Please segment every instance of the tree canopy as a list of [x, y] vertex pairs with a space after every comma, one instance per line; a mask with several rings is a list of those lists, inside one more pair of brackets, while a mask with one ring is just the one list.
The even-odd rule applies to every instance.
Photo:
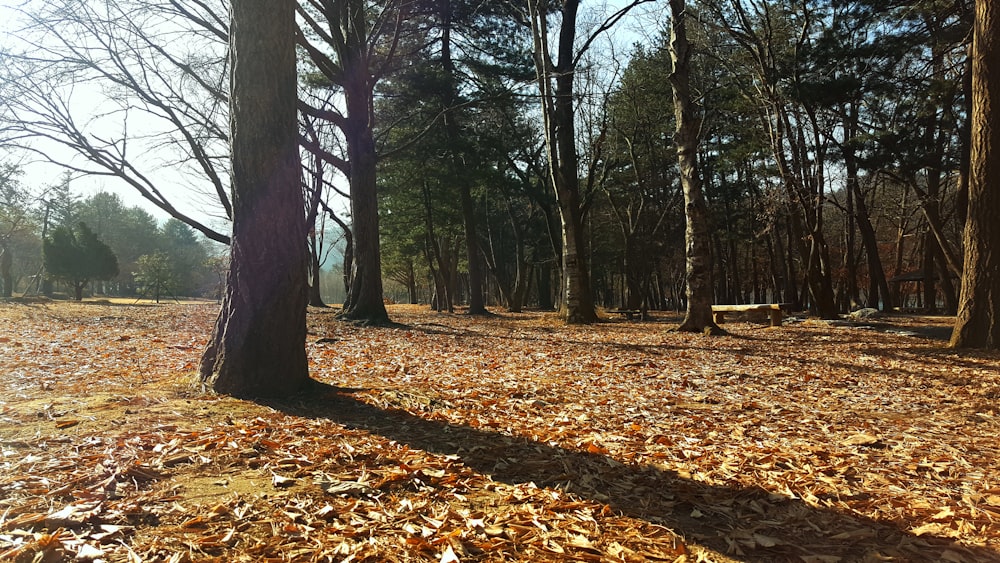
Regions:
[[46, 272], [54, 278], [66, 282], [73, 287], [76, 301], [81, 301], [84, 287], [93, 280], [109, 280], [119, 273], [118, 260], [111, 248], [97, 237], [95, 233], [84, 222], [80, 222], [73, 228], [58, 226], [52, 231], [51, 236], [43, 241], [43, 252]]
[[[669, 11], [659, 3], [629, 2], [610, 7], [587, 3], [508, 0], [494, 3], [345, 0], [297, 5], [299, 139], [304, 175], [301, 203], [314, 233], [326, 232], [319, 221], [332, 221], [343, 235], [309, 239], [313, 290], [318, 292], [323, 240], [342, 239], [343, 316], [357, 322], [384, 323], [386, 298], [428, 303], [442, 310], [479, 312], [488, 307], [557, 307], [572, 321], [591, 322], [597, 309], [686, 309], [681, 176], [676, 166], [677, 130], [672, 108]], [[686, 3], [690, 90], [699, 123], [696, 156], [706, 200], [712, 301], [720, 303], [776, 302], [829, 319], [862, 307], [954, 313], [958, 306], [970, 181], [973, 2], [908, 3], [750, 0], [696, 0]], [[185, 154], [171, 162], [232, 216], [225, 157], [229, 139], [226, 49], [231, 30], [225, 4], [186, 0], [159, 6], [136, 0], [76, 14], [49, 0], [23, 9], [26, 41], [45, 50], [7, 49], [3, 128], [6, 143], [23, 147], [48, 136], [72, 148], [97, 167], [76, 166], [78, 174], [115, 174], [176, 219], [216, 240], [229, 240], [171, 205], [129, 146], [152, 138]], [[143, 136], [130, 124], [110, 136], [78, 125], [88, 122], [70, 100], [66, 84], [99, 84], [111, 93], [116, 117], [141, 110], [161, 121], [155, 137]], [[205, 48], [202, 55], [177, 50], [167, 37], [184, 37]], [[132, 5], [149, 7], [149, 18], [110, 19]], [[84, 52], [100, 30], [117, 39]], [[177, 27], [166, 33], [162, 22], [177, 17]], [[141, 256], [121, 248], [122, 263]]]

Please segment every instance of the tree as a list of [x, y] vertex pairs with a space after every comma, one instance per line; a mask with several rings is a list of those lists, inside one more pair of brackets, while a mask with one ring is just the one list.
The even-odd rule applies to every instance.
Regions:
[[30, 206], [31, 200], [29, 192], [22, 186], [18, 178], [23, 172], [19, 166], [4, 163], [0, 165], [0, 297], [8, 298], [12, 296], [14, 284], [14, 256], [18, 242], [32, 235], [33, 225]]
[[684, 0], [670, 0], [671, 26], [670, 51], [673, 68], [670, 78], [674, 96], [677, 156], [685, 204], [686, 228], [685, 232], [687, 287], [687, 308], [685, 318], [678, 330], [693, 332], [701, 332], [707, 329], [714, 332], [720, 332], [713, 320], [711, 307], [713, 299], [711, 242], [709, 232], [707, 204], [703, 193], [697, 159], [701, 119], [690, 90], [691, 47], [687, 39], [685, 5]]
[[232, 208], [225, 190], [224, 152], [227, 139], [224, 83], [226, 71], [225, 50], [228, 32], [223, 2], [216, 0], [174, 0], [166, 3], [147, 0], [43, 0], [23, 4], [15, 11], [26, 21], [0, 69], [0, 139], [78, 174], [115, 178], [128, 185], [159, 208], [216, 241], [227, 243], [229, 238], [172, 203], [156, 171], [168, 167], [174, 176], [192, 174], [199, 178], [198, 186], [207, 186], [220, 214], [229, 217]]
[[59, 226], [52, 231], [51, 237], [43, 241], [43, 251], [45, 268], [49, 275], [72, 286], [76, 301], [82, 300], [83, 289], [91, 280], [108, 280], [117, 275], [119, 271], [117, 259], [110, 247], [101, 241], [97, 236], [84, 222], [80, 222], [75, 229]]
[[820, 113], [820, 103], [808, 86], [817, 71], [808, 57], [813, 46], [817, 27], [823, 23], [822, 6], [806, 2], [794, 5], [766, 0], [705, 0], [704, 4], [711, 14], [713, 22], [729, 35], [736, 46], [729, 59], [719, 59], [739, 81], [745, 95], [758, 101], [757, 113], [768, 136], [779, 179], [786, 193], [787, 203], [790, 207], [789, 222], [798, 251], [804, 262], [811, 309], [822, 318], [837, 318], [832, 282], [832, 267], [824, 220], [829, 180], [827, 173], [830, 143], [824, 138], [825, 131], [832, 128], [827, 115]]
[[83, 221], [114, 251], [119, 261], [121, 273], [112, 283], [117, 282], [117, 287], [110, 289], [124, 295], [131, 294], [134, 287], [132, 274], [136, 269], [138, 257], [152, 253], [161, 247], [159, 231], [156, 220], [150, 213], [139, 207], [126, 205], [118, 195], [110, 192], [98, 192], [80, 202], [75, 209], [77, 221]]
[[308, 261], [301, 181], [302, 169], [298, 143], [295, 0], [240, 0], [232, 5], [230, 32], [230, 98], [233, 224], [230, 264], [225, 297], [210, 340], [201, 360], [200, 379], [218, 392], [240, 397], [263, 397], [284, 396], [301, 391], [310, 381], [305, 350]]
[[137, 271], [133, 273], [134, 279], [140, 290], [142, 295], [149, 297], [151, 295], [156, 302], [160, 303], [160, 298], [163, 293], [173, 294], [177, 285], [177, 280], [174, 266], [168, 255], [162, 252], [155, 253], [141, 256], [136, 262]]
[[[649, 308], [652, 279], [657, 268], [666, 246], [674, 246], [681, 237], [674, 226], [681, 222], [683, 194], [678, 185], [676, 168], [663, 165], [670, 160], [676, 159], [675, 148], [670, 136], [674, 129], [673, 100], [669, 79], [671, 64], [668, 49], [657, 45], [650, 49], [638, 48], [633, 52], [616, 90], [608, 99], [609, 127], [609, 159], [616, 161], [603, 187], [612, 217], [621, 234], [622, 277], [625, 294], [622, 300], [623, 308], [631, 310]], [[682, 248], [684, 243], [677, 243], [676, 248]]]
[[1000, 224], [996, 219], [1000, 211], [1000, 117], [997, 106], [1000, 102], [1000, 7], [995, 2], [981, 1], [976, 3], [976, 10], [972, 56], [972, 103], [968, 214], [963, 236], [964, 246], [964, 265], [958, 313], [950, 344], [956, 348], [1000, 348]]
[[551, 54], [548, 29], [549, 3], [536, 0], [527, 0], [528, 13], [534, 44], [534, 57], [544, 125], [546, 153], [549, 169], [549, 179], [556, 195], [562, 226], [562, 258], [563, 280], [560, 314], [569, 323], [590, 323], [597, 320], [589, 272], [587, 267], [584, 231], [583, 202], [581, 196], [575, 135], [574, 92], [575, 71], [578, 60], [575, 43], [579, 0], [565, 0], [560, 3], [561, 22], [555, 58]]
[[597, 321], [591, 280], [588, 268], [584, 227], [585, 203], [580, 181], [579, 158], [577, 150], [574, 84], [577, 68], [581, 58], [599, 35], [610, 28], [633, 8], [648, 0], [635, 0], [616, 12], [595, 30], [584, 38], [582, 44], [577, 44], [577, 18], [580, 5], [580, 0], [562, 0], [554, 5], [560, 17], [554, 54], [550, 42], [549, 17], [553, 7], [551, 2], [536, 0], [526, 0], [526, 21], [530, 25], [533, 42], [533, 52], [543, 120], [549, 180], [554, 190], [561, 220], [563, 280], [560, 314], [567, 322], [585, 324]]
[[379, 80], [392, 69], [391, 63], [396, 57], [402, 30], [408, 20], [405, 13], [405, 2], [396, 0], [375, 6], [368, 0], [342, 0], [330, 2], [310, 0], [299, 7], [298, 13], [304, 24], [296, 38], [318, 71], [342, 96], [342, 110], [325, 98], [323, 107], [313, 107], [303, 102], [301, 106], [306, 116], [324, 119], [335, 124], [343, 134], [346, 159], [329, 153], [316, 143], [305, 142], [305, 146], [335, 165], [348, 178], [351, 207], [353, 269], [350, 289], [341, 316], [346, 319], [372, 324], [388, 323], [388, 315], [384, 305], [376, 175], [378, 155], [374, 134], [376, 118], [374, 111], [374, 90]]
[[211, 275], [207, 266], [208, 252], [202, 242], [191, 228], [179, 220], [171, 218], [160, 227], [158, 234], [159, 242], [158, 246], [167, 257], [172, 267], [171, 273], [174, 279], [175, 284], [172, 289], [178, 295], [197, 295], [203, 292], [211, 283], [209, 276]]

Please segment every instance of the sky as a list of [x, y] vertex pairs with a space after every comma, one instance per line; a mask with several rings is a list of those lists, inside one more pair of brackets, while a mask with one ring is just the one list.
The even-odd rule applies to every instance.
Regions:
[[[201, 198], [193, 197], [190, 182], [184, 181], [178, 174], [165, 174], [163, 167], [152, 166], [149, 173], [156, 181], [158, 186], [174, 204], [185, 212], [223, 232], [228, 231], [228, 226], [217, 218], [218, 209], [209, 209]], [[648, 38], [651, 30], [658, 29], [655, 21], [663, 9], [661, 1], [641, 6], [636, 15], [622, 20], [610, 35], [618, 46], [614, 49], [618, 56], [622, 56], [634, 42]], [[85, 197], [100, 191], [117, 193], [127, 205], [140, 206], [162, 221], [166, 219], [168, 215], [143, 198], [134, 188], [117, 179], [110, 177], [78, 177], [71, 182], [73, 191]], [[22, 182], [30, 188], [39, 189], [60, 183], [64, 171], [61, 167], [41, 161], [36, 157], [26, 157], [0, 154], [0, 161], [20, 163], [25, 172]], [[16, 27], [18, 19], [14, 7], [24, 4], [24, 0], [0, 0], [0, 47], [17, 44]], [[103, 95], [96, 89], [89, 90], [75, 90], [72, 100], [85, 108], [75, 107], [74, 112], [87, 113], [86, 106], [99, 107]], [[68, 149], [45, 144], [44, 150], [59, 159], [74, 158], [75, 162], [85, 162], [79, 157], [73, 157]], [[104, 129], [98, 127], [97, 131], [112, 138], [120, 133], [120, 124], [104, 123]], [[624, 3], [624, 0], [614, 0], [606, 4], [609, 13]], [[581, 16], [581, 22], [588, 22], [586, 12]], [[598, 16], [591, 15], [589, 21], [598, 21]], [[592, 6], [601, 6], [595, 2]]]

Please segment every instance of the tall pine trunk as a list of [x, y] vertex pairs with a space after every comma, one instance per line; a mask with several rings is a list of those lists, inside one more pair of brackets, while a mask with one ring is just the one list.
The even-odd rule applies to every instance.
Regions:
[[694, 332], [722, 332], [714, 323], [712, 315], [712, 259], [708, 212], [697, 163], [697, 150], [701, 125], [701, 119], [690, 92], [689, 80], [691, 51], [686, 34], [684, 0], [670, 0], [671, 22], [670, 53], [673, 65], [670, 81], [674, 95], [676, 126], [675, 137], [682, 188], [684, 193], [686, 225], [685, 237], [686, 249], [687, 299], [686, 315], [678, 330]]
[[445, 105], [444, 125], [449, 144], [452, 170], [459, 189], [469, 276], [469, 302], [468, 315], [483, 315], [488, 313], [485, 304], [484, 291], [485, 279], [483, 263], [480, 255], [478, 229], [472, 190], [468, 176], [462, 173], [467, 161], [458, 146], [463, 146], [458, 119], [457, 107], [459, 98], [457, 73], [452, 55], [452, 41], [451, 37], [452, 19], [452, 8], [450, 0], [441, 0], [439, 6], [439, 18], [442, 29], [441, 46], [441, 63], [448, 80], [448, 85], [444, 100]]
[[1000, 6], [995, 2], [976, 2], [976, 21], [974, 30], [973, 63], [973, 112], [971, 118], [971, 134], [968, 214], [963, 235], [965, 248], [961, 295], [956, 322], [950, 345], [956, 348], [1000, 348], [1000, 237], [1000, 223], [996, 220], [1000, 211], [1000, 117], [997, 112], [1000, 104]]
[[241, 397], [268, 397], [288, 395], [302, 390], [309, 381], [305, 347], [308, 262], [298, 146], [295, 3], [291, 0], [240, 0], [231, 6], [231, 129], [233, 226], [230, 264], [225, 297], [213, 334], [201, 361], [200, 379], [218, 392]]

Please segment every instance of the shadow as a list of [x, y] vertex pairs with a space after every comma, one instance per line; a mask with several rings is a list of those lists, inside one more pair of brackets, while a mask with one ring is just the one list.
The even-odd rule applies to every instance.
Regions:
[[153, 302], [134, 302], [128, 303], [118, 302], [114, 302], [106, 300], [98, 300], [94, 301], [87, 301], [73, 302], [81, 305], [110, 307], [121, 308], [154, 308], [168, 306], [175, 303], [174, 302], [165, 300], [159, 303]]
[[97, 306], [123, 308], [138, 308], [159, 307], [172, 304], [166, 300], [160, 303], [146, 302], [141, 303], [137, 302], [115, 302], [104, 299], [86, 299], [81, 301], [77, 301], [72, 299], [58, 299], [43, 297], [13, 297], [0, 299], [0, 302], [15, 305], [20, 305], [32, 307], [41, 306], [48, 306], [58, 304], [69, 304], [87, 306]]
[[800, 500], [755, 487], [744, 488], [712, 485], [653, 466], [621, 463], [605, 455], [570, 449], [481, 429], [422, 418], [404, 411], [380, 409], [351, 396], [356, 390], [316, 383], [307, 395], [293, 400], [263, 403], [288, 415], [327, 419], [351, 429], [363, 430], [433, 454], [456, 455], [465, 466], [507, 484], [534, 483], [541, 487], [563, 488], [578, 496], [608, 505], [616, 513], [668, 528], [694, 542], [743, 561], [988, 561], [1000, 561], [1000, 553], [985, 548], [964, 546], [943, 538], [925, 536], [917, 537], [889, 523], [875, 521], [831, 509], [815, 507]]
[[[447, 335], [462, 338], [470, 338], [482, 341], [493, 340], [550, 343], [557, 342], [562, 345], [577, 346], [589, 349], [598, 346], [614, 350], [641, 352], [653, 355], [665, 355], [672, 350], [707, 350], [716, 351], [715, 347], [692, 345], [691, 340], [702, 338], [713, 338], [720, 337], [740, 341], [753, 341], [757, 339], [750, 335], [726, 332], [719, 336], [706, 337], [700, 333], [677, 333], [690, 335], [689, 341], [680, 345], [663, 343], [649, 344], [637, 344], [620, 342], [615, 340], [590, 341], [565, 338], [554, 338], [553, 335], [563, 334], [562, 328], [542, 327], [531, 327], [539, 335], [520, 334], [500, 335], [493, 333], [476, 331], [466, 328], [460, 328], [438, 323], [423, 323], [410, 326], [397, 327], [434, 335]], [[607, 326], [614, 327], [626, 324], [638, 325], [639, 323], [602, 322], [583, 326]], [[497, 316], [498, 319], [507, 320], [506, 318]]]

